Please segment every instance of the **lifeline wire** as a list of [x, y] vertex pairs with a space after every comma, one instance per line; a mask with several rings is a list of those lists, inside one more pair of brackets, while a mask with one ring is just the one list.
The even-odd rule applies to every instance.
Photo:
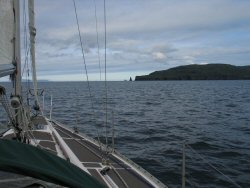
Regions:
[[216, 171], [228, 180], [236, 187], [241, 188], [241, 186], [235, 182], [229, 177], [223, 173], [219, 170], [207, 160], [203, 157], [202, 156], [202, 155], [195, 151], [191, 146], [187, 144], [187, 145], [193, 153], [197, 154], [205, 163], [207, 163], [210, 167]]

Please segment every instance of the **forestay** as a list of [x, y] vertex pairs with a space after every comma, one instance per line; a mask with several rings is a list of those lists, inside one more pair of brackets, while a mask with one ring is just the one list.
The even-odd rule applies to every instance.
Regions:
[[13, 62], [14, 56], [14, 35], [15, 27], [14, 6], [13, 0], [0, 0], [0, 25], [1, 23], [0, 32], [0, 77], [2, 77], [11, 74], [14, 70]]

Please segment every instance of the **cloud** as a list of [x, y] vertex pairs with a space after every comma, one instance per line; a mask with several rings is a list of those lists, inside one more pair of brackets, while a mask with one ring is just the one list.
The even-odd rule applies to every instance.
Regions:
[[159, 61], [165, 61], [166, 59], [166, 55], [164, 53], [160, 52], [154, 52], [152, 53], [154, 60]]
[[[133, 75], [159, 70], [181, 65], [196, 63], [229, 63], [237, 65], [244, 65], [249, 64], [250, 54], [250, 11], [248, 10], [250, 6], [250, 1], [240, 0], [236, 1], [226, 0], [212, 0], [208, 1], [192, 0], [183, 1], [179, 0], [174, 1], [168, 0], [123, 1], [111, 0], [106, 3], [107, 9], [107, 61], [108, 71], [122, 75], [120, 80], [127, 79], [122, 77], [123, 73], [126, 72], [126, 78], [129, 72]], [[52, 74], [59, 75], [71, 75], [83, 72], [83, 63], [73, 4], [71, 0], [56, 0], [52, 1], [44, 0], [35, 2], [37, 35], [36, 42], [38, 75], [41, 74], [45, 77]], [[94, 7], [93, 1], [83, 1], [77, 0], [76, 2], [81, 33], [87, 66], [91, 74], [95, 74], [99, 73], [99, 67], [97, 37]], [[96, 1], [97, 9], [97, 20], [101, 65], [102, 69], [104, 66], [104, 40], [103, 1]]]

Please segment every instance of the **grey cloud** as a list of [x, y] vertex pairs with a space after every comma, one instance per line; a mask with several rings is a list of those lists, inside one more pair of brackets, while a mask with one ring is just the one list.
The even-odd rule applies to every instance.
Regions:
[[[216, 63], [247, 64], [249, 57], [250, 45], [249, 41], [250, 37], [250, 13], [248, 9], [250, 6], [250, 2], [242, 0], [235, 1], [223, 0], [214, 0], [208, 1], [192, 0], [182, 1], [182, 0], [170, 1], [164, 0], [126, 1], [108, 0], [107, 5], [107, 50], [108, 70], [121, 72], [128, 71], [134, 72], [145, 71], [151, 71], [169, 68], [178, 65], [196, 63]], [[68, 0], [60, 1], [62, 0], [49, 1], [36, 1], [37, 46], [38, 69], [43, 75], [50, 74], [54, 71], [56, 74], [71, 73], [80, 73], [83, 69], [83, 63], [72, 1]], [[98, 62], [94, 10], [93, 1], [84, 1], [76, 0], [77, 8], [87, 66], [92, 74], [99, 72], [98, 67]], [[103, 12], [103, 1], [97, 1], [97, 15], [98, 21], [100, 49], [100, 56], [103, 68], [104, 54], [104, 35]]]

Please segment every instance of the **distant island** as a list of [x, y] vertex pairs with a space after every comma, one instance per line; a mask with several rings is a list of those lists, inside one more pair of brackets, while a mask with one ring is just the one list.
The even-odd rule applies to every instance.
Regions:
[[227, 64], [212, 64], [200, 65], [194, 64], [192, 65], [180, 66], [160, 71], [156, 71], [147, 75], [140, 76], [136, 76], [135, 81], [140, 81], [161, 80], [250, 80], [250, 66], [235, 66]]

